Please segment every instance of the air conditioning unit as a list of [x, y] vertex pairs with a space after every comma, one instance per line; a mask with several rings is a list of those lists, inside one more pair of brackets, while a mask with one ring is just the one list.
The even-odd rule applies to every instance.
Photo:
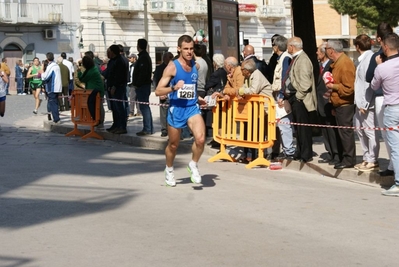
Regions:
[[48, 40], [55, 39], [56, 37], [56, 32], [52, 29], [45, 29], [44, 32], [44, 39]]

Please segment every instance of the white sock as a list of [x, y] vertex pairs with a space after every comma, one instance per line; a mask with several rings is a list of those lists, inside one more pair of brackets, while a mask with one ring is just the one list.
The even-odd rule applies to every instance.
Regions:
[[166, 166], [165, 170], [169, 172], [173, 172], [174, 170], [173, 166], [171, 167]]
[[192, 167], [197, 168], [197, 162], [194, 162], [192, 159], [189, 163], [190, 169]]

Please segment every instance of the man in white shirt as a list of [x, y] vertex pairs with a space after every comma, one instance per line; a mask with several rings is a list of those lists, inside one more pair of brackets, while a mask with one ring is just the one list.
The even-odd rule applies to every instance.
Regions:
[[58, 64], [54, 60], [54, 54], [50, 51], [46, 56], [48, 63], [45, 73], [42, 69], [40, 71], [42, 80], [45, 85], [46, 90], [48, 98], [48, 102], [47, 107], [48, 111], [52, 113], [54, 123], [58, 123], [60, 120], [59, 116], [58, 99], [58, 94], [62, 92], [62, 82], [60, 68]]
[[[129, 64], [129, 80], [127, 84], [129, 88], [129, 94], [130, 102], [129, 109], [130, 107], [129, 117], [137, 116], [141, 116], [141, 114], [137, 100], [136, 90], [134, 86], [133, 85], [133, 74], [135, 63], [137, 60], [137, 55], [135, 54], [131, 54], [128, 56]], [[134, 112], [137, 111], [137, 113]]]
[[361, 171], [371, 171], [379, 167], [377, 160], [380, 147], [378, 137], [375, 130], [362, 129], [363, 127], [374, 128], [376, 127], [375, 118], [375, 96], [374, 91], [370, 88], [370, 84], [366, 80], [366, 73], [374, 52], [371, 51], [371, 38], [364, 34], [357, 36], [354, 43], [357, 51], [360, 53], [359, 59], [359, 64], [356, 69], [355, 88], [355, 100], [356, 109], [354, 118], [355, 122], [357, 135], [358, 135], [363, 152], [363, 161], [355, 166], [355, 168]]

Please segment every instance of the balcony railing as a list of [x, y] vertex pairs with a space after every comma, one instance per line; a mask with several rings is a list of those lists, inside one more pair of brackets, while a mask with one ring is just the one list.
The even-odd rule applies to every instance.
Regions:
[[167, 14], [174, 13], [183, 13], [183, 1], [165, 0], [167, 1], [157, 0], [151, 0], [150, 3], [149, 12], [154, 14], [159, 13], [169, 13]]
[[274, 6], [260, 6], [259, 9], [259, 17], [262, 18], [281, 18], [286, 16], [285, 13], [285, 8], [283, 5], [279, 6]]
[[184, 4], [184, 9], [183, 11], [184, 15], [188, 16], [193, 15], [191, 16], [202, 15], [206, 15], [208, 14], [208, 10], [206, 1], [196, 0], [192, 0], [190, 1], [185, 1]]
[[0, 2], [0, 23], [13, 24], [60, 24], [63, 20], [63, 4], [48, 4], [42, 3], [30, 4], [8, 3]]
[[135, 12], [139, 12], [144, 10], [144, 0], [109, 0], [110, 4], [110, 6], [109, 6], [111, 11], [120, 11]]

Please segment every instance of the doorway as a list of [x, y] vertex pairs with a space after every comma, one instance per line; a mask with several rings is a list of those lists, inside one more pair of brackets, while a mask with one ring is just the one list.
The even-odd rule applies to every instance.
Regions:
[[4, 48], [3, 53], [3, 57], [7, 59], [7, 64], [10, 69], [10, 73], [9, 82], [10, 83], [9, 88], [9, 93], [14, 92], [16, 93], [15, 72], [15, 67], [18, 60], [22, 60], [23, 54], [23, 52], [21, 48], [15, 44], [9, 44]]

